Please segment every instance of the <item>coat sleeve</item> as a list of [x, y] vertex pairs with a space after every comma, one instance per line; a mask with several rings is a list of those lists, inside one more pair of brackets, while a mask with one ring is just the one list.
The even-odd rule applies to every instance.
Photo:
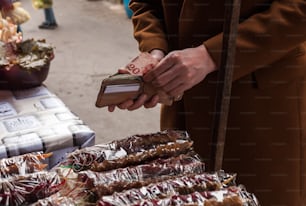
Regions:
[[163, 50], [164, 52], [168, 52], [168, 46], [164, 28], [163, 14], [162, 3], [158, 0], [149, 0], [145, 1], [137, 0], [131, 0], [129, 5], [133, 13], [132, 20], [134, 27], [134, 38], [138, 41], [139, 45], [139, 50], [144, 52], [145, 51], [149, 51], [157, 48]]
[[[276, 0], [271, 3], [270, 8], [264, 12], [255, 14], [238, 25], [238, 33], [236, 45], [237, 47], [236, 51], [235, 68], [233, 79], [233, 81], [260, 68], [268, 65], [280, 59], [293, 49], [299, 45], [306, 41], [306, 0]], [[222, 42], [223, 34], [221, 33], [207, 40], [204, 43], [212, 57], [218, 66], [220, 66], [221, 53], [222, 49]]]

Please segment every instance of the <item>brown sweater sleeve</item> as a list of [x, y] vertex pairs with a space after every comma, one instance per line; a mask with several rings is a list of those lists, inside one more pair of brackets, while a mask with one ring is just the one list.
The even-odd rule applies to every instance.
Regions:
[[[306, 0], [279, 0], [277, 1], [273, 1], [270, 7], [267, 11], [253, 15], [238, 26], [238, 31], [235, 67], [233, 81], [260, 68], [268, 65], [280, 59], [284, 56], [291, 50], [295, 48], [306, 40]], [[220, 61], [221, 55], [223, 34], [219, 34], [204, 42], [204, 44], [218, 66], [220, 65]]]
[[134, 27], [134, 35], [135, 39], [139, 42], [139, 50], [143, 52], [151, 50], [157, 48], [162, 50], [167, 53], [168, 47], [166, 36], [164, 30], [163, 12], [160, 0], [149, 0], [145, 1], [131, 0], [130, 7], [133, 11], [133, 15], [132, 20]]

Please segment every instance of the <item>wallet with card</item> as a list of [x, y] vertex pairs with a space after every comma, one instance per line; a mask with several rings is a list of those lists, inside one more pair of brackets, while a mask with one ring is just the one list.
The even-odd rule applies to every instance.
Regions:
[[143, 80], [142, 76], [146, 71], [149, 65], [153, 65], [157, 64], [157, 60], [152, 57], [148, 52], [144, 52], [131, 61], [124, 69], [124, 73], [118, 73], [106, 78], [102, 82], [101, 87], [97, 97], [96, 104], [97, 107], [103, 107], [111, 105], [116, 105], [121, 103], [127, 100], [133, 100], [137, 99], [140, 95], [146, 93], [150, 98], [154, 95], [159, 95], [160, 103], [167, 105], [171, 105], [173, 103], [173, 99], [163, 91], [159, 90], [149, 83]]

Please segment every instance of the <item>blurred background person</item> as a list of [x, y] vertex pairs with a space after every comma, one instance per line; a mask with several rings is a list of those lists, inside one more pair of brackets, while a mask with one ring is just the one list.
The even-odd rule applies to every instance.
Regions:
[[40, 25], [39, 26], [40, 29], [54, 29], [58, 27], [54, 13], [53, 8], [51, 7], [49, 8], [45, 8], [44, 11], [45, 21]]
[[43, 9], [44, 11], [44, 15], [45, 19], [39, 27], [41, 29], [54, 29], [58, 27], [58, 24], [57, 24], [53, 9], [53, 1], [51, 0], [32, 0], [32, 6], [36, 9]]

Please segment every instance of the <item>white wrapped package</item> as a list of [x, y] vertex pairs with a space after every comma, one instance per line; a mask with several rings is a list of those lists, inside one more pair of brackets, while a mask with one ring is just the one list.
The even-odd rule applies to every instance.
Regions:
[[44, 86], [37, 87], [25, 90], [0, 90], [0, 158], [9, 157], [36, 151], [49, 152], [53, 152], [53, 156], [47, 160], [50, 168], [54, 166], [64, 158], [67, 152], [71, 152], [76, 149], [94, 145], [95, 137], [95, 133], [77, 116], [71, 112], [59, 98]]

